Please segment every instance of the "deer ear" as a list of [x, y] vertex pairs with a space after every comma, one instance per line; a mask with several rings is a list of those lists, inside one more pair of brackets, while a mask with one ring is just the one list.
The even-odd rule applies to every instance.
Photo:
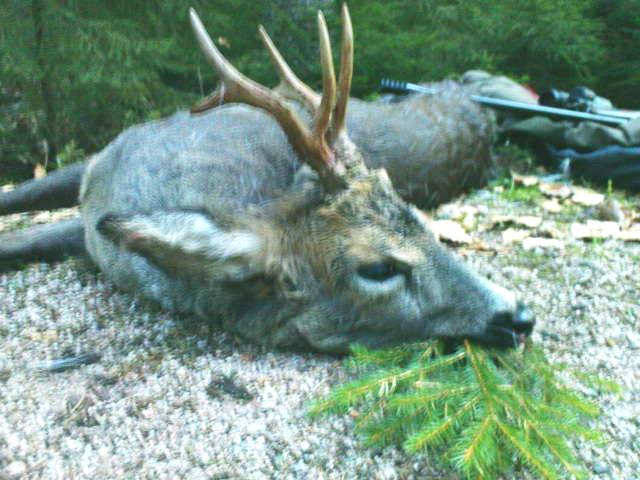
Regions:
[[224, 281], [240, 281], [264, 273], [263, 248], [264, 240], [259, 234], [246, 229], [222, 229], [209, 214], [195, 211], [160, 211], [148, 214], [138, 214], [130, 216], [106, 215], [97, 223], [97, 230], [104, 236], [123, 247], [144, 257], [162, 269], [178, 275], [200, 274], [208, 278]]

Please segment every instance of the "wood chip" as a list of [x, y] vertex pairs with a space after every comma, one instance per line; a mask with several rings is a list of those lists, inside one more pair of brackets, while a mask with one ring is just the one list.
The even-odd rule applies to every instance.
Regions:
[[571, 198], [572, 202], [577, 204], [590, 207], [595, 206], [603, 202], [605, 198], [605, 195], [590, 189], [581, 187], [573, 187], [573, 194]]
[[547, 249], [564, 250], [564, 244], [561, 240], [548, 238], [534, 237], [529, 237], [524, 239], [522, 243], [523, 250], [530, 250], [538, 248], [543, 249]]
[[502, 243], [507, 245], [516, 244], [522, 243], [522, 241], [530, 236], [531, 232], [528, 230], [510, 228], [503, 231], [501, 235], [502, 235]]
[[460, 209], [461, 212], [465, 215], [476, 215], [481, 210], [477, 207], [469, 205], [463, 205]]
[[632, 242], [640, 242], [640, 226], [634, 227], [628, 230], [619, 232], [616, 238], [623, 241]]
[[495, 246], [488, 244], [488, 243], [481, 240], [476, 239], [472, 243], [468, 248], [475, 251], [484, 252], [494, 252], [498, 250]]
[[51, 221], [51, 212], [47, 211], [43, 211], [34, 215], [32, 219], [33, 223], [47, 223]]
[[552, 199], [545, 200], [541, 203], [541, 207], [545, 210], [552, 213], [558, 213], [562, 211], [562, 206], [558, 201], [556, 198], [550, 198]]
[[467, 214], [461, 219], [461, 223], [465, 231], [470, 231], [475, 230], [477, 224], [477, 220], [475, 215], [473, 214]]
[[548, 196], [560, 198], [565, 198], [569, 197], [572, 193], [571, 189], [568, 185], [560, 183], [541, 183], [539, 187], [540, 191], [544, 194]]
[[564, 239], [565, 237], [564, 233], [560, 230], [552, 225], [545, 225], [537, 229], [537, 234], [543, 237], [547, 238]]
[[520, 216], [514, 218], [514, 223], [524, 226], [528, 228], [536, 228], [540, 226], [542, 222], [542, 218], [535, 216]]
[[442, 241], [460, 245], [468, 245], [472, 243], [472, 238], [463, 228], [460, 224], [452, 220], [437, 220], [430, 222], [430, 226], [435, 235]]
[[463, 256], [465, 256], [473, 254], [477, 254], [479, 252], [484, 252], [495, 253], [500, 251], [501, 249], [496, 246], [488, 244], [488, 243], [478, 239], [474, 239], [471, 244], [462, 247], [457, 249], [457, 253]]
[[445, 204], [439, 208], [437, 213], [437, 217], [444, 219], [457, 220], [467, 217], [471, 216], [475, 216], [478, 212], [478, 208], [471, 206], [467, 205], [451, 204]]
[[33, 171], [34, 177], [35, 179], [39, 179], [44, 177], [48, 174], [44, 166], [39, 163], [37, 163], [34, 168], [34, 173]]
[[529, 187], [534, 186], [538, 184], [540, 180], [537, 176], [529, 175], [521, 175], [511, 171], [512, 178], [515, 184], [524, 186], [525, 187]]
[[571, 233], [574, 238], [579, 239], [603, 239], [616, 237], [620, 232], [620, 225], [616, 222], [591, 220], [587, 220], [586, 224], [578, 223], [573, 223], [571, 226]]

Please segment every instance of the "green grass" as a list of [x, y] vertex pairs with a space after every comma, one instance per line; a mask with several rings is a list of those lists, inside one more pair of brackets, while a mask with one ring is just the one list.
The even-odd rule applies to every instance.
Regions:
[[530, 204], [535, 204], [541, 201], [543, 196], [537, 187], [524, 187], [516, 186], [512, 180], [510, 185], [501, 192], [501, 197], [507, 201]]
[[489, 184], [494, 190], [497, 187], [502, 187], [502, 191], [499, 191], [500, 198], [507, 201], [530, 204], [535, 204], [543, 199], [543, 195], [536, 186], [527, 187], [516, 185], [513, 179], [509, 177], [500, 177]]

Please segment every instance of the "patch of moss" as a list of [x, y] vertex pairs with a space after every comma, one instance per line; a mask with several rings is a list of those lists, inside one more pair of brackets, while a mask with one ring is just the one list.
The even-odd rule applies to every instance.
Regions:
[[531, 204], [535, 204], [542, 200], [542, 195], [536, 186], [530, 187], [517, 186], [511, 179], [510, 185], [501, 192], [501, 197], [507, 201]]
[[507, 201], [534, 205], [542, 200], [543, 196], [537, 186], [533, 186], [527, 187], [516, 184], [510, 176], [503, 176], [490, 182], [490, 187], [499, 194], [500, 198]]

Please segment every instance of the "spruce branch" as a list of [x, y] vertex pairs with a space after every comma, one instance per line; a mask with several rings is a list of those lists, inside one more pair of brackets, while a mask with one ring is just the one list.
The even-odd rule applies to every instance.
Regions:
[[541, 475], [546, 479], [552, 480], [558, 478], [559, 474], [554, 466], [546, 461], [538, 451], [537, 447], [532, 445], [530, 441], [524, 437], [522, 433], [516, 430], [508, 424], [498, 421], [497, 424], [498, 428], [509, 442], [510, 445], [516, 452], [524, 462], [532, 467]]
[[[541, 351], [530, 344], [522, 351], [494, 351], [466, 342], [456, 352], [445, 354], [442, 345], [434, 341], [377, 351], [358, 346], [347, 365], [363, 376], [335, 389], [327, 398], [317, 401], [312, 407], [312, 413], [351, 411], [356, 418], [356, 431], [364, 437], [368, 445], [402, 444], [407, 452], [431, 451], [469, 478], [493, 478], [516, 464], [528, 469], [545, 479], [566, 477], [583, 478], [587, 475], [571, 447], [573, 440], [597, 441], [601, 436], [587, 422], [599, 415], [599, 409], [563, 383], [559, 374], [567, 374], [567, 366], [551, 364]], [[581, 375], [586, 381], [598, 384], [602, 381]]]
[[416, 452], [430, 446], [435, 446], [443, 442], [447, 434], [456, 429], [462, 419], [470, 413], [473, 408], [480, 400], [480, 396], [477, 395], [470, 398], [456, 411], [435, 422], [428, 422], [424, 428], [409, 437], [404, 444], [405, 449], [410, 452]]
[[[493, 452], [495, 445], [493, 434], [496, 428], [496, 419], [495, 415], [491, 414], [484, 417], [484, 419], [469, 427], [469, 431], [459, 443], [459, 445], [454, 451], [453, 459], [456, 465], [468, 474], [472, 471], [473, 467], [479, 467], [480, 473], [484, 475], [485, 471], [481, 466]], [[476, 457], [482, 457], [482, 463], [476, 460]], [[471, 439], [466, 442], [466, 438]]]

